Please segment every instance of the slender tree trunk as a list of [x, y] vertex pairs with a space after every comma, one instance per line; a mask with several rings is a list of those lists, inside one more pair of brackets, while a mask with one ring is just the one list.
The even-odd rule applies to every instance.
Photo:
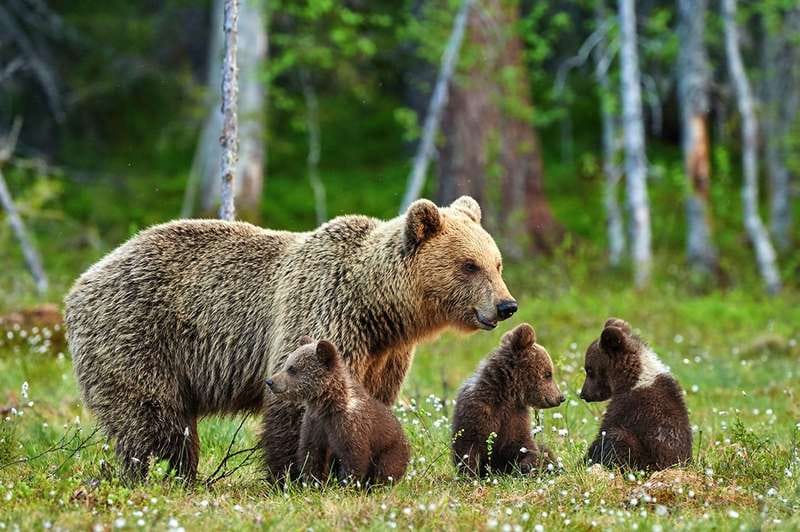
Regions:
[[428, 166], [434, 151], [435, 134], [438, 130], [442, 114], [447, 103], [449, 84], [455, 69], [469, 13], [474, 0], [464, 0], [455, 18], [452, 30], [442, 58], [440, 69], [433, 92], [424, 124], [423, 131], [400, 209], [402, 214], [412, 202], [418, 198], [424, 186]]
[[221, 173], [222, 184], [221, 189], [221, 203], [219, 213], [221, 219], [231, 221], [235, 219], [234, 189], [234, 180], [238, 159], [238, 66], [237, 57], [238, 35], [238, 18], [239, 0], [225, 0], [224, 26], [225, 30], [225, 53], [223, 61], [222, 86], [222, 103], [223, 125], [220, 143], [222, 148]]
[[46, 293], [48, 286], [48, 280], [42, 265], [40, 257], [33, 243], [29, 237], [24, 224], [16, 208], [2, 172], [2, 167], [11, 157], [15, 149], [22, 123], [20, 119], [16, 119], [9, 133], [0, 146], [0, 206], [6, 211], [8, 222], [19, 242], [27, 265], [35, 282], [37, 291], [41, 294]]
[[716, 273], [719, 267], [716, 249], [712, 240], [711, 215], [709, 204], [710, 178], [709, 143], [707, 121], [709, 104], [708, 91], [710, 69], [704, 43], [705, 19], [707, 0], [678, 0], [679, 22], [678, 94], [681, 110], [681, 123], [685, 173], [689, 184], [686, 202], [687, 230], [687, 254], [689, 263], [695, 270], [708, 275]]
[[[621, 149], [619, 129], [619, 121], [615, 111], [615, 104], [608, 72], [609, 60], [607, 56], [609, 52], [608, 33], [607, 29], [603, 29], [603, 34], [594, 51], [595, 63], [595, 76], [599, 86], [602, 128], [603, 172], [605, 177], [604, 198], [604, 205], [606, 213], [606, 225], [609, 250], [609, 261], [612, 266], [618, 266], [621, 262], [625, 249], [625, 241], [624, 222], [618, 201], [619, 189], [622, 173], [619, 162]], [[599, 28], [605, 28], [607, 16], [605, 2], [598, 2], [596, 10], [596, 21]]]
[[637, 48], [636, 18], [633, 0], [619, 0], [620, 39], [621, 43], [620, 53], [622, 77], [622, 87], [621, 96], [623, 115], [623, 128], [625, 155], [626, 189], [631, 228], [631, 248], [634, 265], [636, 287], [642, 287], [649, 283], [652, 263], [650, 214], [647, 187], [647, 173], [642, 109], [641, 88]]
[[[241, 0], [238, 55], [240, 75], [239, 120], [240, 128], [240, 156], [233, 182], [235, 199], [239, 218], [257, 222], [259, 218], [266, 159], [263, 126], [268, 86], [261, 81], [267, 55], [268, 41], [265, 21], [260, 0]], [[224, 0], [214, 0], [209, 49], [208, 85], [210, 98], [208, 116], [201, 132], [184, 200], [181, 215], [186, 218], [199, 210], [201, 215], [208, 215], [214, 212], [220, 201], [221, 181], [219, 177], [222, 150], [219, 142], [223, 121], [221, 96], [224, 25]]]
[[308, 138], [308, 147], [307, 166], [309, 182], [314, 196], [316, 219], [318, 224], [322, 224], [327, 220], [326, 203], [326, 191], [319, 174], [319, 165], [321, 148], [319, 118], [319, 107], [315, 89], [307, 71], [303, 70], [300, 75], [306, 108], [306, 119]]
[[790, 233], [792, 221], [790, 174], [787, 164], [790, 154], [789, 140], [792, 126], [795, 122], [800, 91], [797, 86], [800, 81], [797, 64], [800, 60], [797, 44], [791, 40], [800, 30], [800, 9], [796, 8], [786, 14], [779, 27], [773, 28], [764, 25], [763, 48], [762, 59], [763, 63], [764, 97], [763, 129], [769, 187], [769, 199], [770, 229], [777, 247], [782, 250], [789, 250], [791, 242]]
[[775, 252], [768, 233], [765, 228], [758, 211], [757, 125], [753, 105], [752, 93], [740, 53], [736, 13], [736, 0], [722, 0], [722, 13], [725, 35], [726, 52], [730, 74], [733, 81], [742, 122], [742, 150], [743, 180], [742, 195], [745, 227], [754, 249], [761, 276], [769, 292], [776, 293], [781, 289], [781, 280], [777, 269]]

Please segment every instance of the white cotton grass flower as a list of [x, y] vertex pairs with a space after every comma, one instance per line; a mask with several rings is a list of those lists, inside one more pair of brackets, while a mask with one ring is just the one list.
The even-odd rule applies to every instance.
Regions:
[[29, 383], [26, 381], [22, 383], [21, 390], [21, 394], [23, 398], [27, 400], [29, 397]]

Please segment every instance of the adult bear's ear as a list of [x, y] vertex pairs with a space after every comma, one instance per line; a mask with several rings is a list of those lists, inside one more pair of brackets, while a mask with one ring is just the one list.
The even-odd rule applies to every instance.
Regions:
[[601, 334], [600, 343], [601, 349], [610, 355], [617, 355], [627, 350], [629, 346], [629, 336], [625, 331], [618, 327], [614, 326], [610, 326], [605, 328]]
[[317, 344], [316, 351], [317, 357], [324, 366], [330, 369], [334, 367], [338, 361], [338, 353], [336, 347], [330, 342], [326, 340], [320, 340]]
[[306, 335], [304, 335], [300, 337], [298, 341], [298, 345], [301, 346], [309, 344], [314, 343], [315, 340], [310, 336]]
[[438, 233], [442, 227], [442, 220], [438, 207], [431, 201], [424, 199], [420, 199], [411, 204], [406, 213], [406, 221], [405, 238], [409, 249], [413, 249]]
[[450, 204], [450, 208], [456, 209], [465, 214], [475, 222], [479, 224], [481, 223], [482, 212], [480, 206], [476, 200], [469, 196], [465, 195], [460, 197]]
[[502, 339], [502, 343], [511, 348], [512, 352], [519, 352], [530, 348], [536, 341], [536, 333], [532, 326], [524, 322], [505, 334]]
[[628, 322], [619, 318], [611, 317], [607, 319], [604, 325], [604, 328], [612, 326], [616, 327], [620, 329], [624, 332], [629, 335], [632, 333], [632, 328]]

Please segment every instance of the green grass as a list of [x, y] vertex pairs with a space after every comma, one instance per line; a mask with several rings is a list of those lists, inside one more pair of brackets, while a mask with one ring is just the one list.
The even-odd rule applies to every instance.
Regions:
[[[47, 524], [72, 529], [113, 526], [198, 529], [311, 528], [317, 530], [347, 528], [496, 529], [543, 526], [545, 530], [601, 528], [680, 529], [797, 529], [800, 525], [800, 459], [798, 452], [800, 413], [800, 294], [790, 289], [778, 298], [765, 298], [760, 290], [696, 293], [665, 275], [654, 288], [640, 293], [627, 288], [627, 274], [591, 270], [585, 259], [566, 269], [555, 263], [534, 263], [508, 271], [509, 286], [521, 303], [521, 312], [497, 331], [466, 336], [447, 334], [419, 349], [397, 411], [412, 445], [413, 459], [406, 477], [396, 486], [367, 493], [337, 486], [272, 488], [263, 482], [256, 462], [210, 487], [186, 487], [159, 474], [157, 464], [149, 481], [139, 486], [126, 486], [116, 477], [113, 445], [96, 435], [87, 447], [72, 455], [78, 444], [93, 433], [93, 417], [81, 406], [68, 354], [44, 350], [34, 334], [0, 343], [0, 404], [5, 420], [0, 422], [0, 464], [37, 455], [62, 441], [63, 448], [26, 462], [0, 466], [0, 528], [39, 529]], [[650, 477], [640, 473], [587, 470], [580, 460], [595, 432], [604, 407], [581, 402], [575, 395], [582, 382], [582, 353], [609, 315], [625, 316], [645, 336], [685, 387], [692, 425], [696, 425], [694, 463], [684, 470]], [[559, 474], [529, 477], [499, 477], [477, 482], [457, 478], [449, 457], [450, 416], [455, 391], [504, 332], [523, 320], [535, 324], [540, 342], [548, 348], [556, 364], [558, 379], [569, 400], [559, 408], [536, 413], [544, 430], [538, 436], [563, 459], [564, 469]], [[211, 473], [223, 457], [241, 419], [212, 418], [201, 422], [201, 480]], [[253, 446], [259, 420], [249, 418], [234, 448]], [[26, 381], [29, 386], [26, 399], [21, 389]]]

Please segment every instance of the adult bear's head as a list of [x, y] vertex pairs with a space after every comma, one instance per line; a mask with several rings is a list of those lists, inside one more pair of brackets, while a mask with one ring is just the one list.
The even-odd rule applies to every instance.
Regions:
[[477, 202], [469, 196], [461, 196], [448, 207], [440, 208], [428, 200], [419, 200], [410, 205], [405, 216], [405, 244], [412, 276], [421, 307], [434, 314], [440, 320], [464, 330], [493, 329], [499, 321], [509, 318], [517, 309], [517, 303], [509, 292], [502, 278], [502, 258], [494, 240], [481, 226], [481, 210]]

